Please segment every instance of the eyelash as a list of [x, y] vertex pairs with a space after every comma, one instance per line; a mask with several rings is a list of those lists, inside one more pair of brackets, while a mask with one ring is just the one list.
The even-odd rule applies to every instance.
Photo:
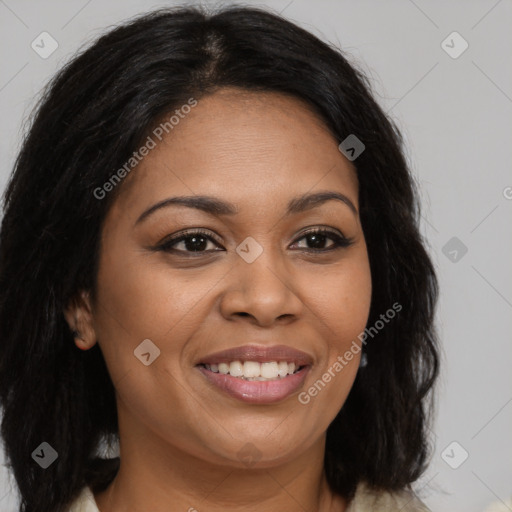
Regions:
[[[166, 252], [200, 256], [204, 254], [217, 251], [206, 250], [200, 251], [192, 251], [173, 249], [172, 246], [193, 237], [201, 236], [212, 242], [218, 244], [208, 231], [198, 229], [187, 231], [175, 237], [170, 239], [159, 245], [156, 249]], [[312, 234], [330, 235], [328, 236], [334, 243], [330, 247], [323, 249], [302, 249], [303, 251], [311, 253], [325, 253], [330, 251], [348, 247], [354, 243], [354, 239], [344, 237], [331, 230], [323, 228], [315, 228], [302, 233], [301, 237], [294, 242], [295, 243]]]

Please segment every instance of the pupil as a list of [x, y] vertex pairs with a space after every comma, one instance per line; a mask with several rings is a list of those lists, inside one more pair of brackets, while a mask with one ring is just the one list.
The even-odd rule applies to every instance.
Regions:
[[[188, 251], [199, 251], [203, 249], [205, 249], [207, 242], [206, 238], [202, 236], [192, 236], [185, 240], [185, 245]], [[188, 240], [192, 242], [191, 243], [186, 241]]]
[[312, 234], [308, 235], [308, 243], [312, 243], [315, 249], [316, 248], [323, 248], [323, 243], [324, 245], [326, 236], [322, 234]]

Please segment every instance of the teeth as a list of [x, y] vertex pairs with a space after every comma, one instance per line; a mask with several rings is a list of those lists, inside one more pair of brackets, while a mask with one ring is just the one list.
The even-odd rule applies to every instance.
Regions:
[[219, 373], [224, 374], [228, 374], [229, 372], [229, 365], [225, 363], [220, 363], [218, 366]]
[[229, 363], [209, 364], [203, 365], [210, 371], [244, 379], [244, 380], [257, 381], [275, 380], [279, 378], [283, 378], [296, 372], [300, 368], [293, 362], [267, 362], [261, 363], [253, 361], [248, 361], [242, 362], [237, 360]]
[[261, 376], [261, 367], [260, 363], [251, 361], [246, 361], [243, 365], [243, 376], [246, 378], [257, 377]]
[[288, 373], [288, 363], [284, 362], [279, 362], [278, 365], [278, 372], [280, 377], [285, 377]]
[[244, 368], [241, 362], [239, 361], [235, 361], [230, 363], [229, 368], [229, 374], [235, 377], [240, 377], [244, 375]]
[[278, 365], [276, 362], [269, 362], [267, 363], [262, 363], [261, 366], [261, 376], [268, 379], [273, 379], [277, 378], [279, 374], [279, 370]]

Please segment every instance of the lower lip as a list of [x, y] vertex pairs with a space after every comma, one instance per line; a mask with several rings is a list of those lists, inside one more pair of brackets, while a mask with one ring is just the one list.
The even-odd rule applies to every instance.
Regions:
[[249, 381], [226, 374], [217, 373], [209, 370], [202, 366], [198, 366], [199, 371], [214, 385], [231, 396], [245, 402], [251, 403], [268, 404], [278, 402], [287, 398], [298, 390], [302, 385], [309, 370], [309, 366], [305, 366], [295, 373], [286, 377], [274, 380], [264, 381]]

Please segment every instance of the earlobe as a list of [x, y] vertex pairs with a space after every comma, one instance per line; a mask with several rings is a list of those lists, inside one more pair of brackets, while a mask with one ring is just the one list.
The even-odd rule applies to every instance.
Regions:
[[93, 324], [93, 318], [89, 292], [81, 290], [78, 295], [71, 299], [68, 305], [63, 312], [65, 318], [74, 338], [76, 346], [82, 350], [88, 350], [97, 342], [95, 330]]

